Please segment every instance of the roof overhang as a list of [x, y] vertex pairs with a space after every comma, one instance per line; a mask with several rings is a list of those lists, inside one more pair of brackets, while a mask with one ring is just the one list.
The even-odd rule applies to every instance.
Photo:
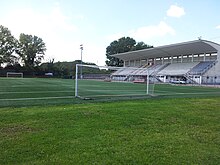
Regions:
[[146, 49], [136, 51], [132, 51], [124, 53], [122, 53], [111, 55], [112, 56], [121, 59], [125, 61], [139, 59], [147, 59], [151, 58], [168, 57], [172, 56], [189, 55], [195, 54], [214, 53], [218, 53], [216, 52], [220, 51], [220, 45], [216, 43], [210, 41], [204, 40], [194, 40], [196, 41], [192, 41], [175, 44], [168, 45], [162, 46]]

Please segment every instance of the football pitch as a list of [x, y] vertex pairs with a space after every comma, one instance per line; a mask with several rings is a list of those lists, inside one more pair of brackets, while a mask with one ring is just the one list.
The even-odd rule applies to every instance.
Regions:
[[153, 97], [157, 98], [162, 97], [201, 97], [216, 96], [220, 96], [220, 88], [215, 88], [205, 87], [178, 85], [163, 84], [158, 84], [154, 85], [150, 84], [148, 88], [150, 96], [146, 95], [147, 88], [146, 84], [142, 84], [115, 82], [109, 82], [89, 80], [78, 80], [78, 95], [84, 98], [88, 98], [91, 100], [84, 100], [75, 98], [75, 81], [68, 79], [54, 79], [32, 78], [0, 78], [0, 107], [9, 106], [23, 106], [59, 104], [68, 104], [90, 102], [118, 100], [145, 98]]
[[97, 81], [79, 81], [79, 95], [92, 99], [80, 99], [74, 97], [74, 80], [62, 79], [47, 79], [35, 78], [14, 79], [0, 78], [0, 164], [110, 164], [216, 164], [220, 164], [220, 96], [219, 88], [213, 88], [193, 86], [177, 85], [156, 85], [148, 88], [154, 87], [154, 91], [151, 96], [146, 96], [146, 84], [120, 83]]

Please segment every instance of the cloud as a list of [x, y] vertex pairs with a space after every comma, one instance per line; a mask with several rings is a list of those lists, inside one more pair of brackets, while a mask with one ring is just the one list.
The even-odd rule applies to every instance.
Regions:
[[2, 25], [8, 28], [18, 40], [20, 34], [23, 33], [28, 34], [35, 35], [43, 39], [46, 44], [47, 49], [45, 59], [49, 57], [55, 58], [55, 61], [60, 60], [60, 61], [67, 60], [74, 60], [73, 53], [74, 55], [73, 49], [73, 45], [79, 45], [79, 43], [73, 43], [73, 38], [69, 36], [74, 36], [79, 30], [76, 25], [72, 23], [70, 18], [63, 13], [59, 5], [60, 4], [55, 4], [51, 9], [46, 12], [41, 12], [37, 11], [33, 8], [21, 8], [14, 10], [8, 11], [5, 15], [0, 17], [0, 21]]
[[162, 21], [157, 25], [153, 25], [149, 26], [141, 27], [135, 30], [132, 30], [129, 32], [131, 36], [135, 38], [136, 39], [140, 40], [144, 40], [156, 37], [162, 37], [168, 35], [175, 35], [175, 30], [170, 26], [163, 21]]
[[18, 37], [20, 33], [23, 33], [35, 35], [39, 35], [39, 37], [44, 36], [48, 36], [48, 34], [50, 34], [54, 31], [77, 31], [77, 27], [69, 22], [69, 18], [64, 15], [58, 5], [56, 5], [47, 13], [40, 13], [35, 11], [31, 8], [24, 8], [11, 11], [1, 20], [0, 20], [4, 26], [8, 27], [15, 36]]
[[85, 16], [81, 14], [78, 14], [74, 16], [74, 19], [80, 20], [84, 20], [85, 18]]
[[125, 36], [121, 33], [116, 33], [111, 35], [110, 35], [106, 37], [109, 42], [113, 42], [112, 41], [120, 39], [121, 38]]
[[220, 25], [219, 25], [215, 27], [217, 28], [215, 29], [220, 29]]
[[83, 51], [83, 61], [85, 58], [87, 62], [92, 62], [102, 66], [105, 65], [106, 55], [105, 56], [106, 52], [106, 49], [104, 45], [102, 43], [101, 45], [94, 43], [86, 43], [84, 44], [85, 48]]
[[185, 15], [185, 12], [183, 7], [180, 7], [176, 5], [171, 5], [169, 9], [167, 11], [167, 16], [172, 17], [180, 18], [181, 16]]
[[77, 27], [76, 26], [69, 23], [68, 22], [69, 18], [63, 14], [59, 6], [57, 4], [52, 10], [48, 18], [48, 20], [50, 23], [51, 24], [54, 26], [64, 30], [71, 31], [76, 31], [77, 29]]

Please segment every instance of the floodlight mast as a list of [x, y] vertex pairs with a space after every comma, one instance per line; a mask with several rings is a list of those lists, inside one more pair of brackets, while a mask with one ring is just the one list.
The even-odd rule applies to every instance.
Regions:
[[83, 44], [80, 45], [81, 53], [81, 66], [80, 75], [80, 79], [84, 78], [82, 76], [82, 56], [83, 48]]

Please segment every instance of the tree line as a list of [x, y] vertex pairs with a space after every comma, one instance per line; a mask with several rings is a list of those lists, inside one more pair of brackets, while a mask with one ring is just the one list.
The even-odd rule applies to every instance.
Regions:
[[[80, 60], [76, 60], [71, 62], [54, 62], [54, 59], [50, 59], [50, 60], [42, 64], [46, 50], [46, 45], [43, 40], [43, 39], [37, 36], [28, 34], [21, 33], [18, 39], [17, 39], [12, 35], [10, 30], [6, 27], [0, 25], [0, 76], [2, 76], [1, 73], [5, 73], [7, 71], [23, 72], [23, 73], [31, 76], [38, 75], [44, 75], [44, 73], [49, 72], [53, 73], [57, 77], [72, 77], [75, 73], [75, 65], [82, 62]], [[150, 48], [154, 47], [149, 45], [148, 45], [143, 42], [136, 42], [133, 38], [127, 37], [123, 37], [121, 38], [110, 43], [110, 44], [106, 49], [106, 60], [105, 62], [107, 66], [123, 66], [123, 61], [117, 58], [110, 56], [114, 54]], [[83, 62], [85, 64], [90, 64], [94, 65], [96, 64]]]
[[29, 69], [34, 69], [34, 67], [39, 65], [41, 62], [44, 56], [46, 50], [46, 46], [42, 39], [36, 36], [31, 35], [22, 33], [20, 34], [19, 39], [17, 39], [12, 35], [10, 30], [6, 27], [0, 25], [0, 68], [3, 64], [10, 65], [19, 65], [22, 63], [24, 67], [28, 68]]

